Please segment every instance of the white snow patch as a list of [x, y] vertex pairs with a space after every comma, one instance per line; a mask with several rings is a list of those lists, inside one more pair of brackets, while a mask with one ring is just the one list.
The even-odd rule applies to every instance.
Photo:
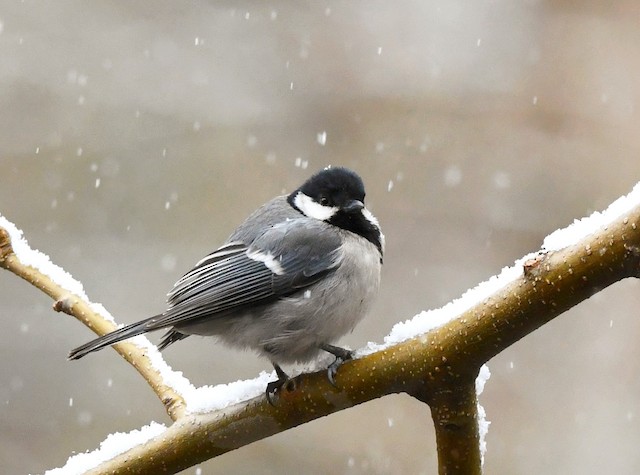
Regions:
[[109, 460], [126, 451], [136, 446], [143, 444], [164, 432], [168, 428], [163, 424], [152, 422], [138, 430], [134, 430], [128, 433], [117, 433], [111, 434], [101, 443], [99, 448], [93, 451], [75, 455], [69, 458], [63, 467], [46, 471], [44, 475], [71, 475], [82, 474], [104, 462]]
[[205, 386], [194, 389], [187, 395], [183, 395], [187, 401], [187, 409], [189, 413], [200, 413], [209, 412], [222, 409], [228, 406], [245, 401], [264, 394], [268, 383], [277, 379], [275, 372], [268, 373], [263, 371], [255, 378], [248, 380], [240, 380], [226, 384], [221, 384], [214, 386]]
[[150, 361], [152, 366], [160, 375], [164, 383], [184, 398], [187, 405], [189, 397], [195, 390], [193, 384], [185, 377], [181, 371], [174, 371], [163, 358], [160, 352], [155, 345], [150, 342], [145, 336], [140, 335], [126, 340], [135, 344], [139, 347], [144, 349], [146, 354]]
[[[26, 265], [34, 268], [46, 275], [63, 288], [87, 301], [87, 296], [81, 283], [73, 278], [71, 275], [60, 267], [52, 263], [48, 256], [41, 252], [30, 248], [27, 241], [23, 236], [23, 232], [5, 217], [0, 214], [0, 227], [6, 229], [10, 236], [13, 250], [16, 255], [21, 262]], [[110, 315], [107, 317], [113, 321]]]
[[481, 464], [484, 465], [484, 458], [486, 451], [486, 436], [488, 433], [490, 422], [486, 418], [486, 412], [479, 402], [479, 397], [482, 393], [485, 385], [491, 375], [490, 370], [486, 364], [481, 367], [481, 368], [475, 382], [476, 390], [476, 394], [478, 398], [477, 406], [479, 433], [479, 441], [481, 457]]
[[[262, 371], [257, 377], [247, 380], [240, 380], [226, 384], [220, 384], [213, 386], [204, 386], [196, 388], [182, 394], [187, 404], [187, 412], [192, 414], [212, 412], [264, 395], [268, 383], [278, 379], [275, 371], [270, 372]], [[292, 378], [304, 373], [310, 373], [326, 369], [335, 357], [329, 353], [323, 352], [317, 359], [308, 363], [289, 368], [287, 373]]]
[[602, 227], [605, 227], [615, 220], [629, 212], [632, 209], [640, 204], [640, 181], [634, 187], [630, 193], [617, 199], [605, 210], [601, 212], [594, 212], [588, 217], [577, 219], [570, 225], [563, 229], [556, 230], [544, 239], [543, 248], [548, 251], [555, 251], [573, 244]]
[[441, 308], [423, 311], [407, 321], [397, 323], [385, 338], [383, 344], [378, 344], [371, 342], [364, 348], [358, 351], [358, 355], [366, 355], [402, 342], [428, 332], [449, 322], [467, 310], [496, 292], [522, 275], [522, 264], [536, 254], [529, 254], [518, 260], [514, 266], [504, 268], [500, 274], [492, 277], [488, 280], [467, 291], [459, 298], [452, 301]]

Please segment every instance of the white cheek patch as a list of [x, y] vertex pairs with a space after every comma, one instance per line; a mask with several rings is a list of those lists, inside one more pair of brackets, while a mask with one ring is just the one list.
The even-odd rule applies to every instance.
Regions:
[[379, 228], [379, 223], [377, 219], [367, 208], [363, 208], [361, 212], [367, 221], [368, 221], [375, 226]]
[[366, 208], [364, 208], [361, 212], [367, 221], [368, 221], [378, 229], [380, 236], [380, 242], [382, 250], [384, 251], [385, 245], [385, 238], [380, 228], [379, 223], [376, 217]]
[[299, 192], [294, 199], [294, 204], [305, 216], [323, 221], [327, 220], [334, 216], [338, 211], [337, 207], [324, 206], [318, 203], [308, 196], [301, 192]]
[[259, 251], [253, 251], [247, 250], [246, 253], [247, 257], [255, 261], [264, 263], [266, 267], [270, 270], [275, 274], [279, 275], [283, 275], [285, 272], [281, 265], [275, 257], [269, 253], [263, 253]]

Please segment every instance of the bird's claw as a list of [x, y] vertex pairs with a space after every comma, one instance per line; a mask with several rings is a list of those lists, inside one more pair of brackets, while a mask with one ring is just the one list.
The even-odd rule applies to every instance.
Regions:
[[[338, 369], [344, 362], [353, 359], [354, 353], [350, 350], [327, 344], [323, 344], [319, 348], [334, 355], [336, 359], [327, 367], [327, 376], [328, 380], [332, 386], [337, 387], [335, 379]], [[285, 384], [293, 380], [282, 370], [278, 364], [272, 363], [275, 369], [278, 379], [267, 384], [265, 395], [268, 402], [271, 406], [275, 406], [275, 398]]]
[[286, 379], [284, 380], [278, 379], [278, 380], [270, 382], [267, 385], [265, 395], [267, 400], [270, 405], [275, 407], [275, 398], [277, 394], [282, 387], [287, 381]]
[[271, 406], [275, 406], [275, 402], [274, 398], [280, 390], [290, 379], [288, 375], [281, 369], [279, 365], [273, 363], [278, 378], [276, 381], [272, 381], [268, 383], [266, 388], [265, 395], [268, 402]]
[[346, 361], [353, 359], [353, 352], [344, 349], [344, 352], [336, 356], [335, 360], [328, 366], [327, 371], [327, 376], [329, 381], [332, 386], [337, 387], [335, 379], [335, 376], [339, 367]]

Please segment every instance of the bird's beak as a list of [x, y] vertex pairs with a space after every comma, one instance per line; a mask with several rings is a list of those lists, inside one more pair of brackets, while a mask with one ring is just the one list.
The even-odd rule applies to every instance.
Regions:
[[346, 203], [341, 207], [342, 211], [346, 212], [347, 213], [355, 213], [364, 209], [364, 205], [361, 201], [357, 200], [351, 200]]

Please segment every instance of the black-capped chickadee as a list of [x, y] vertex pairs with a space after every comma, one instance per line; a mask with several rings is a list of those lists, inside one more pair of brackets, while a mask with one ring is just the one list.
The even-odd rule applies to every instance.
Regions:
[[379, 285], [384, 245], [384, 238], [377, 220], [364, 206], [365, 191], [361, 177], [347, 168], [329, 167], [315, 174], [289, 195], [276, 197], [255, 211], [232, 234], [224, 245], [199, 261], [194, 268], [177, 281], [168, 295], [168, 309], [161, 314], [126, 326], [87, 343], [70, 352], [69, 359], [78, 359], [92, 352], [134, 336], [159, 329], [170, 328], [158, 345], [159, 350], [190, 335], [215, 336], [232, 347], [254, 350], [268, 358], [275, 368], [278, 378], [267, 386], [268, 400], [289, 379], [279, 364], [309, 362], [323, 350], [337, 357], [328, 369], [328, 377], [333, 384], [337, 367], [352, 356], [351, 351], [332, 345], [336, 340], [352, 330], [367, 312]]

